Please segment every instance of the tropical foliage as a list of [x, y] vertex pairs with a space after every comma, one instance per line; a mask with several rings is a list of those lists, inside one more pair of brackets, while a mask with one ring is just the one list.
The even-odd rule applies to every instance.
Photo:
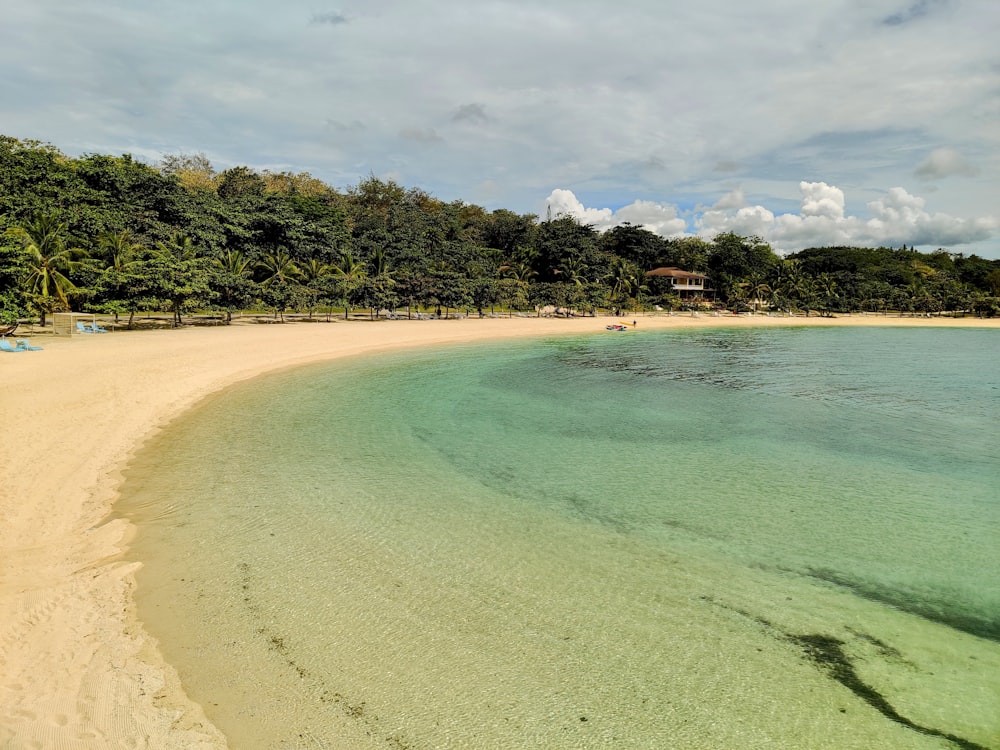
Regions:
[[[905, 248], [816, 247], [782, 258], [758, 238], [723, 233], [710, 241], [693, 237], [666, 239], [643, 228], [626, 224], [602, 233], [565, 215], [545, 218], [436, 198], [421, 190], [371, 176], [340, 191], [307, 174], [260, 172], [241, 166], [217, 173], [203, 154], [167, 156], [156, 166], [129, 157], [88, 154], [72, 159], [50, 145], [0, 136], [0, 318], [45, 317], [56, 311], [74, 309], [126, 316], [130, 325], [138, 313], [165, 312], [176, 325], [191, 311], [213, 311], [226, 322], [239, 310], [265, 311], [280, 321], [289, 311], [327, 316], [359, 310], [374, 318], [382, 311], [519, 310], [562, 309], [586, 313], [601, 309], [637, 310], [718, 305], [737, 310], [783, 309], [819, 313], [898, 310], [920, 314], [954, 311], [984, 315], [1000, 314], [1000, 261], [938, 250], [928, 254]], [[665, 265], [705, 274], [712, 292], [699, 299], [683, 298], [645, 272]]]

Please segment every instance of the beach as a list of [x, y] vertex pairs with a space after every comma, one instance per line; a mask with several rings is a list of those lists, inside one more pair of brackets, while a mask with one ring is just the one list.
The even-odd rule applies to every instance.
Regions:
[[[430, 321], [343, 321], [268, 325], [246, 324], [66, 337], [36, 336], [33, 341], [45, 350], [0, 358], [5, 387], [0, 399], [4, 422], [4, 486], [0, 501], [0, 748], [94, 747], [225, 748], [225, 738], [186, 697], [178, 679], [136, 617], [133, 597], [137, 564], [123, 558], [134, 530], [121, 518], [109, 520], [125, 466], [145, 440], [207, 395], [254, 376], [309, 363], [393, 349], [514, 338], [599, 332], [618, 319], [604, 317], [563, 319], [519, 317]], [[1000, 327], [1000, 320], [858, 316], [830, 318], [665, 315], [637, 317], [638, 329], [711, 326], [866, 325]]]

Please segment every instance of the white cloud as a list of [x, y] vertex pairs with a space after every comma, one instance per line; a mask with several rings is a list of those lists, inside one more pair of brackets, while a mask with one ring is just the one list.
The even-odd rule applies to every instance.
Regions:
[[799, 212], [777, 214], [762, 205], [742, 206], [742, 192], [732, 191], [711, 207], [692, 213], [689, 224], [675, 206], [639, 201], [617, 210], [586, 208], [569, 189], [554, 190], [548, 199], [554, 213], [570, 215], [603, 231], [626, 222], [640, 225], [664, 237], [676, 237], [693, 234], [709, 239], [720, 233], [731, 232], [744, 236], [760, 236], [780, 252], [789, 252], [815, 246], [894, 246], [902, 244], [935, 247], [961, 246], [994, 238], [1000, 229], [1000, 222], [995, 216], [967, 219], [926, 211], [926, 200], [899, 187], [890, 188], [880, 199], [867, 203], [869, 218], [846, 215], [846, 200], [842, 190], [826, 182], [799, 182], [801, 199]]
[[676, 207], [648, 201], [637, 200], [632, 203], [619, 209], [614, 215], [618, 220], [640, 226], [664, 237], [673, 237], [682, 236], [686, 233], [687, 223], [685, 219], [678, 217]]
[[735, 209], [742, 208], [746, 203], [744, 192], [740, 187], [724, 195], [721, 199], [714, 204], [713, 208], [718, 210]]
[[845, 202], [844, 193], [838, 188], [828, 185], [824, 182], [812, 183], [802, 181], [798, 184], [803, 196], [801, 207], [802, 216], [816, 216], [825, 217], [835, 220], [842, 219], [844, 215]]
[[949, 148], [939, 148], [930, 153], [928, 157], [916, 168], [914, 175], [923, 180], [932, 180], [955, 176], [973, 177], [980, 174], [980, 169], [968, 161], [956, 150]]
[[564, 189], [554, 189], [546, 200], [547, 214], [551, 214], [553, 218], [564, 215], [573, 217], [583, 224], [589, 224], [602, 231], [616, 225], [612, 209], [607, 208], [599, 209], [587, 208], [580, 202], [572, 191]]
[[762, 206], [744, 206], [734, 212], [730, 211], [711, 209], [705, 212], [697, 219], [696, 224], [699, 229], [698, 234], [705, 237], [711, 237], [723, 232], [732, 232], [744, 236], [755, 236], [766, 237], [774, 223], [775, 217], [771, 211]]
[[676, 207], [648, 201], [638, 200], [615, 211], [609, 208], [586, 208], [571, 190], [555, 189], [546, 200], [546, 204], [553, 217], [564, 215], [573, 217], [582, 223], [592, 225], [600, 232], [627, 223], [638, 226], [665, 237], [681, 236], [685, 234], [687, 226], [686, 220], [678, 216]]

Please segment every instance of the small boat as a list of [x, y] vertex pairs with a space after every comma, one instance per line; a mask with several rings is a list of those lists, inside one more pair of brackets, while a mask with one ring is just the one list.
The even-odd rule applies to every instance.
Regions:
[[629, 330], [627, 326], [623, 324], [612, 324], [606, 326], [606, 330], [617, 331], [624, 331]]

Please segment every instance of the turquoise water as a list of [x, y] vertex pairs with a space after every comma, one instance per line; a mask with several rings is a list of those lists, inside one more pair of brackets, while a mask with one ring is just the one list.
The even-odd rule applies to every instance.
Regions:
[[119, 510], [138, 523], [139, 612], [191, 694], [229, 737], [233, 748], [648, 748], [912, 748], [1000, 746], [1000, 335], [991, 329], [766, 329], [614, 334], [471, 346], [336, 362], [266, 377], [210, 399], [145, 447], [128, 474]]

